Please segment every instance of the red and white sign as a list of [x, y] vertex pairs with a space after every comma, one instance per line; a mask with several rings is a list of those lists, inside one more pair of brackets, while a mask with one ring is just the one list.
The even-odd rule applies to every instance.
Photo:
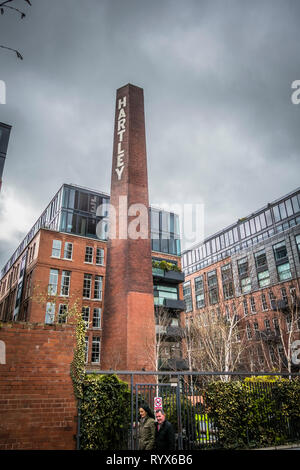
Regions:
[[156, 411], [158, 409], [162, 409], [162, 397], [155, 397], [154, 400], [154, 410]]

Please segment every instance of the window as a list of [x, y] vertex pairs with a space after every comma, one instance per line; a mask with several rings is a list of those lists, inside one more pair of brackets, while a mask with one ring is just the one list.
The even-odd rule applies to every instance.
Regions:
[[251, 297], [250, 300], [251, 313], [256, 313], [256, 308], [255, 301], [254, 297]]
[[213, 305], [219, 303], [218, 286], [217, 274], [216, 269], [212, 271], [208, 272], [207, 277], [208, 287], [209, 299], [210, 305]]
[[55, 303], [51, 302], [47, 302], [46, 307], [45, 323], [47, 324], [51, 324], [54, 323], [55, 315]]
[[289, 262], [277, 266], [277, 270], [279, 281], [283, 281], [291, 278], [292, 277], [291, 275], [290, 266]]
[[259, 287], [262, 288], [269, 285], [270, 283], [270, 277], [269, 272], [270, 271], [266, 270], [258, 273], [258, 279]]
[[102, 276], [100, 276], [96, 275], [95, 277], [94, 294], [94, 299], [101, 300], [102, 300], [102, 286], [103, 280]]
[[247, 275], [248, 273], [248, 259], [246, 257], [239, 260], [238, 261], [238, 270], [239, 276]]
[[300, 257], [300, 234], [296, 236], [295, 239], [297, 246], [298, 253], [299, 259]]
[[246, 277], [242, 279], [241, 280], [240, 282], [241, 286], [241, 290], [243, 294], [247, 293], [251, 291], [251, 281], [250, 277]]
[[252, 332], [251, 327], [249, 323], [247, 323], [246, 328], [247, 334], [247, 338], [248, 340], [252, 339]]
[[203, 275], [196, 277], [194, 281], [195, 288], [196, 306], [198, 309], [204, 307], [205, 305], [204, 286]]
[[271, 330], [269, 318], [268, 320], [267, 318], [264, 322], [267, 333], [270, 333]]
[[68, 242], [66, 242], [64, 248], [64, 258], [67, 259], [72, 259], [73, 244]]
[[255, 253], [255, 263], [257, 268], [260, 268], [267, 267], [267, 263], [266, 254], [264, 250], [260, 250], [259, 252]]
[[281, 287], [281, 295], [283, 300], [287, 302], [288, 302], [288, 299], [286, 289], [284, 286], [282, 289]]
[[265, 294], [262, 294], [261, 296], [262, 306], [262, 310], [264, 311], [268, 310], [268, 305], [267, 303]]
[[91, 291], [92, 275], [90, 274], [84, 274], [83, 291], [83, 297], [86, 298], [90, 298], [91, 296]]
[[276, 261], [280, 261], [286, 258], [287, 258], [287, 251], [286, 247], [285, 242], [281, 242], [274, 245], [273, 246], [274, 256]]
[[48, 294], [51, 295], [56, 295], [57, 291], [58, 277], [58, 270], [56, 269], [50, 269], [49, 283], [48, 288]]
[[92, 353], [91, 362], [94, 363], [100, 363], [100, 337], [93, 337], [92, 342]]
[[154, 285], [154, 301], [155, 305], [164, 305], [165, 301], [165, 300], [170, 299], [178, 300], [178, 292], [177, 287], [160, 285]]
[[52, 249], [52, 257], [59, 258], [60, 258], [61, 252], [61, 246], [62, 242], [59, 240], [53, 240]]
[[96, 264], [99, 265], [104, 265], [104, 249], [101, 248], [97, 248], [96, 251]]
[[245, 299], [243, 300], [243, 304], [244, 314], [245, 316], [248, 315], [248, 306], [247, 299]]
[[191, 285], [190, 281], [183, 283], [183, 293], [185, 304], [185, 311], [188, 312], [193, 310], [192, 299], [191, 289]]
[[85, 262], [88, 263], [93, 263], [93, 247], [87, 246], [86, 249], [85, 258]]
[[279, 322], [278, 318], [273, 318], [273, 323], [276, 334], [280, 334], [280, 331]]
[[233, 285], [232, 272], [231, 265], [230, 263], [223, 266], [222, 266], [221, 270], [223, 289], [224, 299], [226, 300], [232, 298], [234, 295]]
[[99, 308], [94, 308], [93, 313], [93, 328], [101, 328], [101, 309]]
[[70, 282], [70, 278], [71, 272], [69, 271], [62, 271], [61, 286], [61, 291], [60, 295], [63, 296], [68, 296], [69, 294]]
[[66, 323], [67, 319], [67, 310], [68, 312], [67, 305], [65, 304], [60, 304], [59, 306], [58, 319], [58, 323]]
[[256, 339], [259, 339], [260, 335], [259, 330], [259, 326], [257, 322], [254, 322], [253, 325], [254, 330]]
[[83, 306], [82, 309], [82, 318], [85, 323], [86, 323], [86, 327], [88, 328], [89, 324], [90, 308], [90, 307], [87, 306]]

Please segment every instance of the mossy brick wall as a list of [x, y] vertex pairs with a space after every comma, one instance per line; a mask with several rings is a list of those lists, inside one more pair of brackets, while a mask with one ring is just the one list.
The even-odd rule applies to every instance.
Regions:
[[72, 450], [76, 448], [77, 414], [77, 405], [73, 389], [73, 385], [70, 375], [70, 365], [72, 361], [75, 344], [74, 328], [70, 325], [50, 325], [15, 323], [8, 324], [2, 323], [0, 327], [0, 338], [2, 349], [5, 343], [5, 356], [2, 351], [0, 365], [0, 450], [28, 449], [41, 450]]

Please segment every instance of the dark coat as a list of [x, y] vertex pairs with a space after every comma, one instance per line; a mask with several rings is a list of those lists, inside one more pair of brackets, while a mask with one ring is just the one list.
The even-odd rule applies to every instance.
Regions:
[[148, 416], [145, 419], [140, 421], [139, 426], [139, 450], [151, 450], [154, 448], [155, 438], [155, 424], [154, 419]]
[[165, 420], [160, 426], [160, 428], [158, 431], [158, 423], [154, 423], [156, 424], [155, 446], [155, 450], [160, 451], [170, 450], [169, 451], [175, 450], [175, 435], [174, 430], [172, 425], [169, 421]]

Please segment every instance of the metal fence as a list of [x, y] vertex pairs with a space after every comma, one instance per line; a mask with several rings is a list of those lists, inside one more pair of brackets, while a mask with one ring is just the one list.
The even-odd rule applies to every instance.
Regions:
[[[115, 374], [129, 384], [131, 394], [130, 407], [130, 420], [126, 429], [122, 446], [122, 450], [138, 450], [138, 433], [139, 409], [142, 403], [147, 403], [153, 411], [158, 398], [160, 399], [167, 418], [172, 424], [175, 432], [176, 450], [190, 450], [213, 449], [221, 448], [219, 430], [211, 415], [205, 399], [205, 394], [208, 384], [212, 381], [240, 381], [247, 391], [254, 395], [257, 399], [258, 412], [265, 417], [264, 421], [266, 425], [275, 432], [282, 433], [289, 437], [289, 441], [300, 440], [299, 431], [300, 427], [298, 422], [295, 430], [295, 425], [283, 416], [279, 419], [274, 417], [267, 406], [268, 398], [272, 392], [272, 382], [244, 382], [245, 377], [256, 376], [277, 376], [288, 377], [291, 381], [300, 374], [274, 373], [263, 372], [259, 373], [237, 372], [178, 372], [112, 371], [92, 371], [86, 372], [96, 374]], [[80, 409], [77, 440], [77, 448], [80, 449]]]

